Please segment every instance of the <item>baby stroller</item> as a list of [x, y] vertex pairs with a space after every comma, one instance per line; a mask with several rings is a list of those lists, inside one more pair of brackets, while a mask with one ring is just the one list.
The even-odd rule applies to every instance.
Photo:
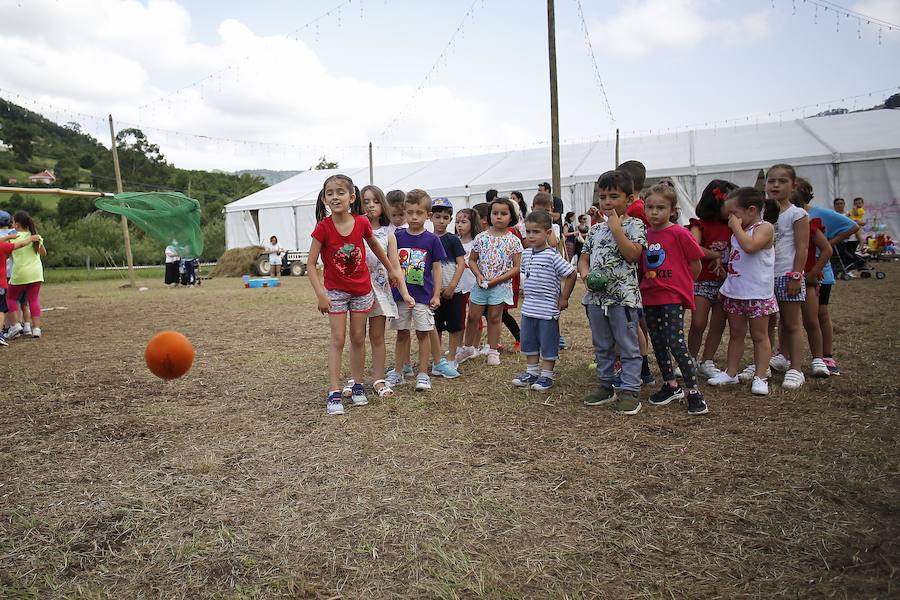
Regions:
[[180, 276], [180, 284], [184, 286], [192, 287], [195, 285], [199, 285], [199, 281], [197, 277], [197, 271], [199, 268], [199, 259], [195, 258], [183, 258], [180, 262], [179, 270]]
[[886, 277], [886, 273], [873, 269], [868, 265], [867, 256], [855, 251], [856, 247], [855, 242], [851, 245], [840, 244], [834, 248], [831, 261], [835, 277], [842, 280], [849, 280], [855, 277], [852, 271], [858, 271], [858, 276], [862, 279], [867, 279], [873, 276], [880, 281]]

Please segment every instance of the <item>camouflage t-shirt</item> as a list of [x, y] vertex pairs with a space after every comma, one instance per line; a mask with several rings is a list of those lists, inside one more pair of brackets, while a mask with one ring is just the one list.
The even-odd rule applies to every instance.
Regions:
[[[594, 305], [605, 306], [618, 305], [634, 308], [640, 308], [642, 304], [637, 273], [637, 263], [629, 263], [620, 252], [611, 231], [605, 221], [592, 226], [588, 232], [583, 245], [583, 253], [588, 255], [591, 272], [605, 272], [608, 278], [605, 291], [597, 293], [587, 289], [581, 302], [585, 305]], [[645, 248], [646, 244], [646, 226], [639, 218], [627, 217], [622, 220], [622, 228], [627, 238]]]

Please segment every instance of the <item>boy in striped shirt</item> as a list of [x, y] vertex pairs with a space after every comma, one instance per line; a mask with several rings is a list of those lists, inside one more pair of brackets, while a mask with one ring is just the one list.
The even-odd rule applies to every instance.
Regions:
[[[518, 387], [527, 387], [537, 391], [546, 391], [554, 386], [554, 369], [559, 353], [559, 321], [560, 311], [568, 307], [568, 302], [576, 281], [575, 269], [557, 252], [548, 245], [552, 224], [549, 213], [536, 211], [528, 214], [525, 220], [526, 238], [530, 246], [523, 251], [521, 262], [522, 289], [525, 297], [522, 307], [521, 338], [521, 351], [526, 357], [528, 369], [511, 382]], [[560, 281], [564, 277], [564, 284], [561, 291]]]

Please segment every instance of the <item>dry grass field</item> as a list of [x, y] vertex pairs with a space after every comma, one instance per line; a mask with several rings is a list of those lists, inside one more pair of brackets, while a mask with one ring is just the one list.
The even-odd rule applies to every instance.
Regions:
[[[390, 399], [330, 419], [324, 412], [327, 321], [317, 313], [307, 280], [287, 279], [280, 290], [244, 290], [239, 279], [214, 279], [198, 289], [167, 290], [155, 280], [147, 292], [120, 290], [115, 281], [51, 285], [43, 292], [45, 338], [14, 341], [0, 352], [5, 377], [0, 395], [0, 598], [752, 598], [791, 597], [882, 598], [900, 596], [900, 429], [897, 324], [900, 266], [887, 265], [888, 279], [840, 283], [832, 296], [842, 377], [810, 382], [800, 391], [753, 398], [746, 389], [706, 390], [711, 414], [689, 418], [683, 405], [645, 409], [633, 418], [580, 404], [592, 385], [590, 340], [583, 313], [577, 306], [564, 314], [563, 329], [572, 344], [560, 364], [561, 385], [548, 395], [515, 390], [508, 381], [521, 369], [517, 356], [505, 354], [500, 368], [466, 363], [460, 379], [436, 382], [432, 393], [416, 394], [408, 387]], [[155, 379], [143, 365], [143, 347], [154, 332], [169, 328], [185, 333], [198, 353], [191, 373], [174, 383]]]

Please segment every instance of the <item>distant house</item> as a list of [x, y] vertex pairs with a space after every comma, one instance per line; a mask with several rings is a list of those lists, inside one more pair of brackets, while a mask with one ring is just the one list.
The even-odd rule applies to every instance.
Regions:
[[8, 178], [8, 184], [11, 185], [17, 184], [17, 178], [14, 176]]
[[32, 183], [45, 184], [49, 185], [55, 183], [56, 178], [52, 170], [45, 170], [41, 172], [30, 176], [29, 177], [29, 181]]

